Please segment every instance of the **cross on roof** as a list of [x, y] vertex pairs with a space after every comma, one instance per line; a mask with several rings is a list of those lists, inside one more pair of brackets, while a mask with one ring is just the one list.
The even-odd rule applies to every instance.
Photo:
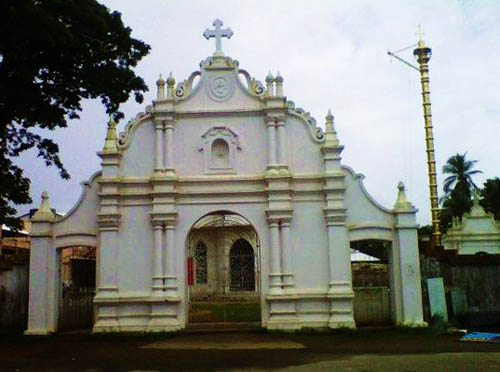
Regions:
[[229, 40], [233, 34], [233, 31], [229, 28], [221, 29], [223, 22], [217, 19], [213, 22], [213, 26], [215, 26], [215, 30], [211, 30], [207, 28], [203, 34], [203, 35], [207, 40], [213, 37], [216, 41], [216, 50], [214, 53], [215, 56], [223, 56], [224, 54], [221, 49], [221, 38], [226, 36]]

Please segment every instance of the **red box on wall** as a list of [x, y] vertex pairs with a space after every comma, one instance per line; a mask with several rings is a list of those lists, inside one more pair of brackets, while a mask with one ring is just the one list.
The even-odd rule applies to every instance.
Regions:
[[191, 286], [194, 284], [194, 280], [193, 263], [193, 259], [192, 257], [188, 257], [187, 265], [188, 281], [188, 285]]

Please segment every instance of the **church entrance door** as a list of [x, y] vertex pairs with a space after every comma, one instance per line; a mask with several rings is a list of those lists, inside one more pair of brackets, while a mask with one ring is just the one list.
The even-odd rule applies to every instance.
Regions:
[[219, 211], [207, 215], [196, 222], [189, 233], [187, 241], [188, 248], [187, 277], [189, 305], [189, 316], [188, 320], [189, 324], [208, 323], [260, 322], [261, 313], [259, 273], [260, 275], [259, 258], [260, 243], [256, 231], [247, 219], [241, 216], [227, 211]]

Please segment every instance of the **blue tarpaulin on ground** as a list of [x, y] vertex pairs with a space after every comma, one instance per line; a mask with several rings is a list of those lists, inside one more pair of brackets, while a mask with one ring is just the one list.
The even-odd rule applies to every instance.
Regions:
[[468, 333], [461, 338], [460, 341], [477, 342], [485, 342], [500, 343], [500, 333], [496, 333], [476, 332], [470, 332], [472, 333]]

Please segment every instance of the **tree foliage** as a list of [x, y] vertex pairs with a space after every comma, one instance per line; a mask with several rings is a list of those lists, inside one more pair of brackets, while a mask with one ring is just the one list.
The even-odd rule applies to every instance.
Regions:
[[482, 171], [473, 169], [478, 160], [466, 160], [466, 153], [462, 154], [457, 153], [456, 155], [450, 157], [442, 168], [443, 174], [448, 175], [445, 179], [443, 185], [444, 196], [442, 200], [442, 207], [440, 214], [441, 228], [444, 230], [450, 226], [453, 217], [461, 217], [464, 213], [469, 211], [472, 206], [472, 201], [471, 194], [474, 189], [478, 189], [472, 178], [474, 174], [482, 173]]
[[458, 187], [464, 192], [468, 193], [470, 198], [470, 191], [478, 188], [472, 180], [472, 176], [483, 172], [479, 170], [473, 170], [474, 165], [477, 163], [477, 160], [466, 160], [466, 153], [462, 154], [457, 153], [456, 155], [450, 157], [447, 161], [442, 170], [444, 175], [450, 175], [444, 180], [443, 187], [444, 195], [448, 195]]
[[117, 108], [133, 93], [137, 102], [143, 102], [142, 92], [148, 90], [142, 78], [136, 76], [132, 69], [149, 51], [150, 47], [142, 41], [132, 38], [130, 28], [125, 27], [118, 12], [112, 12], [95, 0], [3, 0], [0, 4], [2, 19], [0, 26], [0, 222], [14, 228], [20, 228], [20, 221], [14, 217], [16, 212], [14, 205], [32, 202], [29, 195], [29, 181], [11, 160], [27, 149], [35, 148], [47, 166], [56, 165], [62, 178], [70, 178], [58, 156], [58, 146], [53, 141], [43, 138], [37, 128], [53, 130], [67, 125], [67, 120], [79, 118], [82, 99], [100, 98], [108, 114], [112, 114], [117, 121], [124, 116]]
[[486, 180], [481, 191], [481, 199], [480, 203], [486, 211], [492, 213], [497, 221], [500, 221], [500, 180], [497, 176], [496, 178]]

